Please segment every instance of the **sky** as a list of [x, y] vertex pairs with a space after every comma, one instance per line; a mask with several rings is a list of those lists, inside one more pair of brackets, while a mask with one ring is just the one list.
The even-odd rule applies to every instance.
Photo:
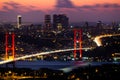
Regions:
[[0, 0], [0, 22], [16, 22], [17, 15], [21, 15], [22, 17], [22, 21], [27, 22], [44, 22], [44, 17], [46, 14], [50, 14], [52, 16], [54, 14], [66, 14], [69, 18], [70, 22], [78, 22], [87, 21], [94, 22], [99, 21], [99, 20], [108, 22], [115, 21], [120, 21], [120, 0]]

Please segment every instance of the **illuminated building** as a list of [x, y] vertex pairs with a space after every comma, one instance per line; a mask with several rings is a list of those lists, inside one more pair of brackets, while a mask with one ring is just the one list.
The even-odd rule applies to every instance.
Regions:
[[17, 17], [17, 28], [21, 28], [20, 27], [22, 23], [22, 19], [21, 21], [22, 17], [23, 16], [19, 15]]
[[69, 18], [64, 14], [57, 14], [59, 15], [55, 14], [53, 16], [53, 25], [54, 29], [57, 29], [61, 24], [61, 28], [67, 28], [69, 24]]
[[45, 24], [45, 29], [50, 29], [51, 27], [51, 16], [49, 15], [45, 15], [45, 22], [44, 20]]

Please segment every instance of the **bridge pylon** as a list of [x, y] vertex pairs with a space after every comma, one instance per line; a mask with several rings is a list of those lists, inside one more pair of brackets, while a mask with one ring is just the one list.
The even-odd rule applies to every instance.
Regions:
[[74, 29], [74, 59], [76, 59], [78, 49], [77, 51], [77, 48], [79, 48], [79, 58], [82, 59], [82, 29]]
[[[10, 33], [6, 32], [5, 39], [5, 60], [14, 60], [15, 56], [15, 36], [14, 32], [8, 32]], [[13, 64], [14, 67], [15, 65], [15, 61], [14, 61], [11, 63], [8, 64]]]

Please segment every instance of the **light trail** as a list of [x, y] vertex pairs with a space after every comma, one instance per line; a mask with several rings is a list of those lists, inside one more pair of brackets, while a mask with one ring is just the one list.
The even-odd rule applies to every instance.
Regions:
[[101, 38], [109, 37], [114, 36], [120, 36], [120, 34], [106, 34], [104, 35], [96, 36], [93, 41], [98, 45], [96, 46], [102, 46], [102, 43]]
[[[56, 53], [69, 51], [73, 51], [75, 49], [66, 49], [62, 50], [58, 50], [52, 51], [44, 52], [33, 54], [27, 55], [20, 57], [13, 59], [15, 60], [10, 60], [0, 61], [0, 64], [4, 64], [9, 63], [15, 61], [17, 61], [23, 59], [34, 57], [41, 55], [51, 54]], [[84, 50], [93, 49], [91, 48], [82, 48]], [[78, 48], [75, 50], [79, 50], [80, 48]]]

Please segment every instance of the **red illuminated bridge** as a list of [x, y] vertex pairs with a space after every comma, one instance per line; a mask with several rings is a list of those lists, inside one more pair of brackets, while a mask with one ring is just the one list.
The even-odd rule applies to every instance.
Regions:
[[[74, 51], [74, 48], [70, 49], [65, 49], [52, 51], [43, 52], [34, 54], [27, 55], [20, 57], [15, 58], [13, 59], [9, 59], [4, 61], [0, 61], [0, 64], [4, 64], [9, 63], [15, 61], [21, 60], [24, 59], [38, 56], [43, 55], [52, 54], [62, 52], [70, 51]], [[82, 50], [89, 50], [93, 48], [91, 48], [82, 48]], [[76, 48], [76, 50], [81, 50], [78, 48]]]
[[15, 58], [15, 36], [14, 32], [12, 32], [6, 33], [5, 38], [5, 51], [6, 51], [5, 55], [5, 59], [4, 60], [6, 61], [1, 61], [0, 64], [10, 63], [11, 62], [15, 62], [15, 61], [27, 58], [35, 57], [36, 56], [50, 54], [62, 52], [70, 51], [74, 51], [74, 55], [73, 53], [74, 57], [75, 60], [76, 58], [77, 51], [79, 51], [79, 57], [81, 60], [82, 56], [82, 51], [83, 49], [87, 49], [87, 50], [92, 48], [82, 48], [82, 30], [80, 29], [74, 29], [74, 48], [72, 49], [67, 49], [59, 50], [44, 52], [38, 53], [30, 55], [28, 55], [20, 57]]

